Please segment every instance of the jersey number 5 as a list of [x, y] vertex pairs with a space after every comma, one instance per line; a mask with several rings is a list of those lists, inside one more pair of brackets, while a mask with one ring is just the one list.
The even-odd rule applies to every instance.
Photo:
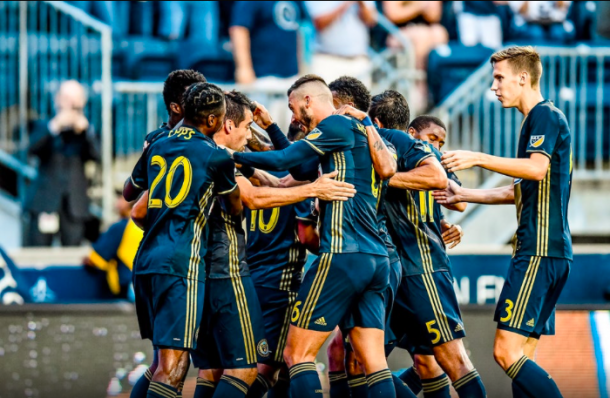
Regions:
[[[149, 195], [148, 208], [162, 208], [164, 202], [160, 199], [154, 198], [157, 186], [165, 177], [165, 194], [164, 201], [166, 206], [170, 208], [176, 207], [183, 202], [189, 192], [192, 181], [192, 167], [190, 162], [186, 157], [182, 156], [175, 159], [171, 165], [170, 169], [166, 177], [167, 167], [167, 161], [159, 155], [154, 155], [151, 160], [151, 165], [160, 167], [159, 173], [152, 182]], [[171, 190], [175, 174], [178, 167], [182, 167], [184, 176], [179, 192], [175, 197], [171, 198]]]

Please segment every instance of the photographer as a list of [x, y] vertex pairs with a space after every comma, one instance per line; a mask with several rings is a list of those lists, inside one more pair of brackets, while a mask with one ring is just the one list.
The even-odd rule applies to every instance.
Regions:
[[50, 246], [55, 235], [59, 234], [62, 246], [80, 246], [84, 233], [84, 224], [89, 215], [89, 200], [87, 196], [87, 181], [84, 169], [85, 161], [99, 161], [99, 150], [97, 140], [92, 127], [84, 114], [84, 110], [87, 100], [83, 85], [73, 80], [62, 82], [55, 99], [56, 116], [49, 121], [36, 122], [32, 133], [28, 152], [39, 160], [38, 175], [33, 183], [24, 207], [25, 215], [25, 246]]

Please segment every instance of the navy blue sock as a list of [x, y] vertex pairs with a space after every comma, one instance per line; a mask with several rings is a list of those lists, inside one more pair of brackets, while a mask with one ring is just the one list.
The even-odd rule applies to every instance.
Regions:
[[348, 397], [350, 396], [349, 387], [345, 371], [329, 371], [330, 395], [331, 398], [337, 398]]
[[514, 382], [511, 383], [513, 398], [530, 398], [530, 396], [526, 393]]
[[520, 389], [528, 395], [534, 397], [557, 398], [562, 397], [558, 387], [550, 375], [534, 362], [528, 359], [527, 356], [524, 356], [509, 367], [506, 373]]
[[147, 394], [147, 398], [175, 398], [177, 394], [177, 389], [169, 385], [159, 382], [151, 381]]
[[460, 398], [486, 398], [486, 391], [478, 373], [475, 368], [473, 370], [466, 375], [461, 378], [453, 383], [453, 385]]
[[250, 387], [248, 391], [247, 398], [261, 398], [269, 391], [270, 387], [269, 382], [265, 378], [265, 377], [259, 374], [256, 379]]
[[350, 392], [351, 398], [368, 398], [369, 395], [368, 390], [368, 385], [364, 373], [359, 375], [352, 375], [348, 376], [348, 384]]
[[276, 383], [269, 391], [266, 398], [288, 398], [290, 393], [289, 391], [290, 385], [290, 380], [280, 375]]
[[249, 387], [248, 384], [238, 378], [226, 375], [223, 375], [220, 380], [217, 386], [213, 397], [218, 398], [243, 398], [246, 396]]
[[413, 367], [410, 368], [403, 372], [399, 377], [409, 388], [416, 395], [420, 393], [422, 389], [422, 382], [419, 376]]
[[435, 378], [421, 380], [425, 398], [450, 398], [450, 386], [451, 382], [447, 375], [443, 373], [442, 375]]
[[396, 376], [392, 375], [392, 378], [397, 398], [416, 398], [416, 396], [409, 388], [406, 383], [405, 383]]
[[396, 392], [392, 375], [391, 371], [389, 369], [385, 369], [371, 374], [366, 377], [369, 390], [369, 398], [396, 398]]
[[152, 379], [152, 373], [150, 367], [138, 380], [135, 385], [134, 385], [130, 394], [130, 398], [145, 398], [147, 394], [150, 383]]
[[311, 362], [306, 362], [304, 363], [296, 364], [289, 369], [290, 377], [290, 398], [320, 398], [323, 396], [323, 392], [315, 363]]
[[214, 394], [216, 388], [216, 384], [211, 381], [198, 377], [196, 386], [193, 398], [211, 398]]

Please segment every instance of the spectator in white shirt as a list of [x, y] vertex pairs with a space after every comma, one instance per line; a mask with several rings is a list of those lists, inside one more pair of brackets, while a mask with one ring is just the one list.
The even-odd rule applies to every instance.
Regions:
[[514, 14], [513, 26], [511, 34], [511, 38], [517, 40], [526, 40], [529, 42], [538, 42], [565, 43], [573, 39], [575, 35], [575, 31], [573, 23], [567, 19], [568, 11], [572, 1], [508, 1], [509, 5]]

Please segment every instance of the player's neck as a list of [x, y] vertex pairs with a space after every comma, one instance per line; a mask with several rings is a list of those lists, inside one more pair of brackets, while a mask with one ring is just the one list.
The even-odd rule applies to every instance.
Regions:
[[534, 90], [525, 91], [517, 108], [524, 116], [527, 116], [529, 113], [536, 105], [544, 100], [544, 98], [541, 93], [538, 89]]
[[167, 124], [170, 129], [172, 129], [184, 118], [180, 115], [179, 115], [172, 113], [169, 118]]
[[323, 121], [325, 119], [330, 116], [334, 113], [335, 109], [331, 102], [322, 106], [321, 105], [315, 115], [317, 118], [316, 125]]

